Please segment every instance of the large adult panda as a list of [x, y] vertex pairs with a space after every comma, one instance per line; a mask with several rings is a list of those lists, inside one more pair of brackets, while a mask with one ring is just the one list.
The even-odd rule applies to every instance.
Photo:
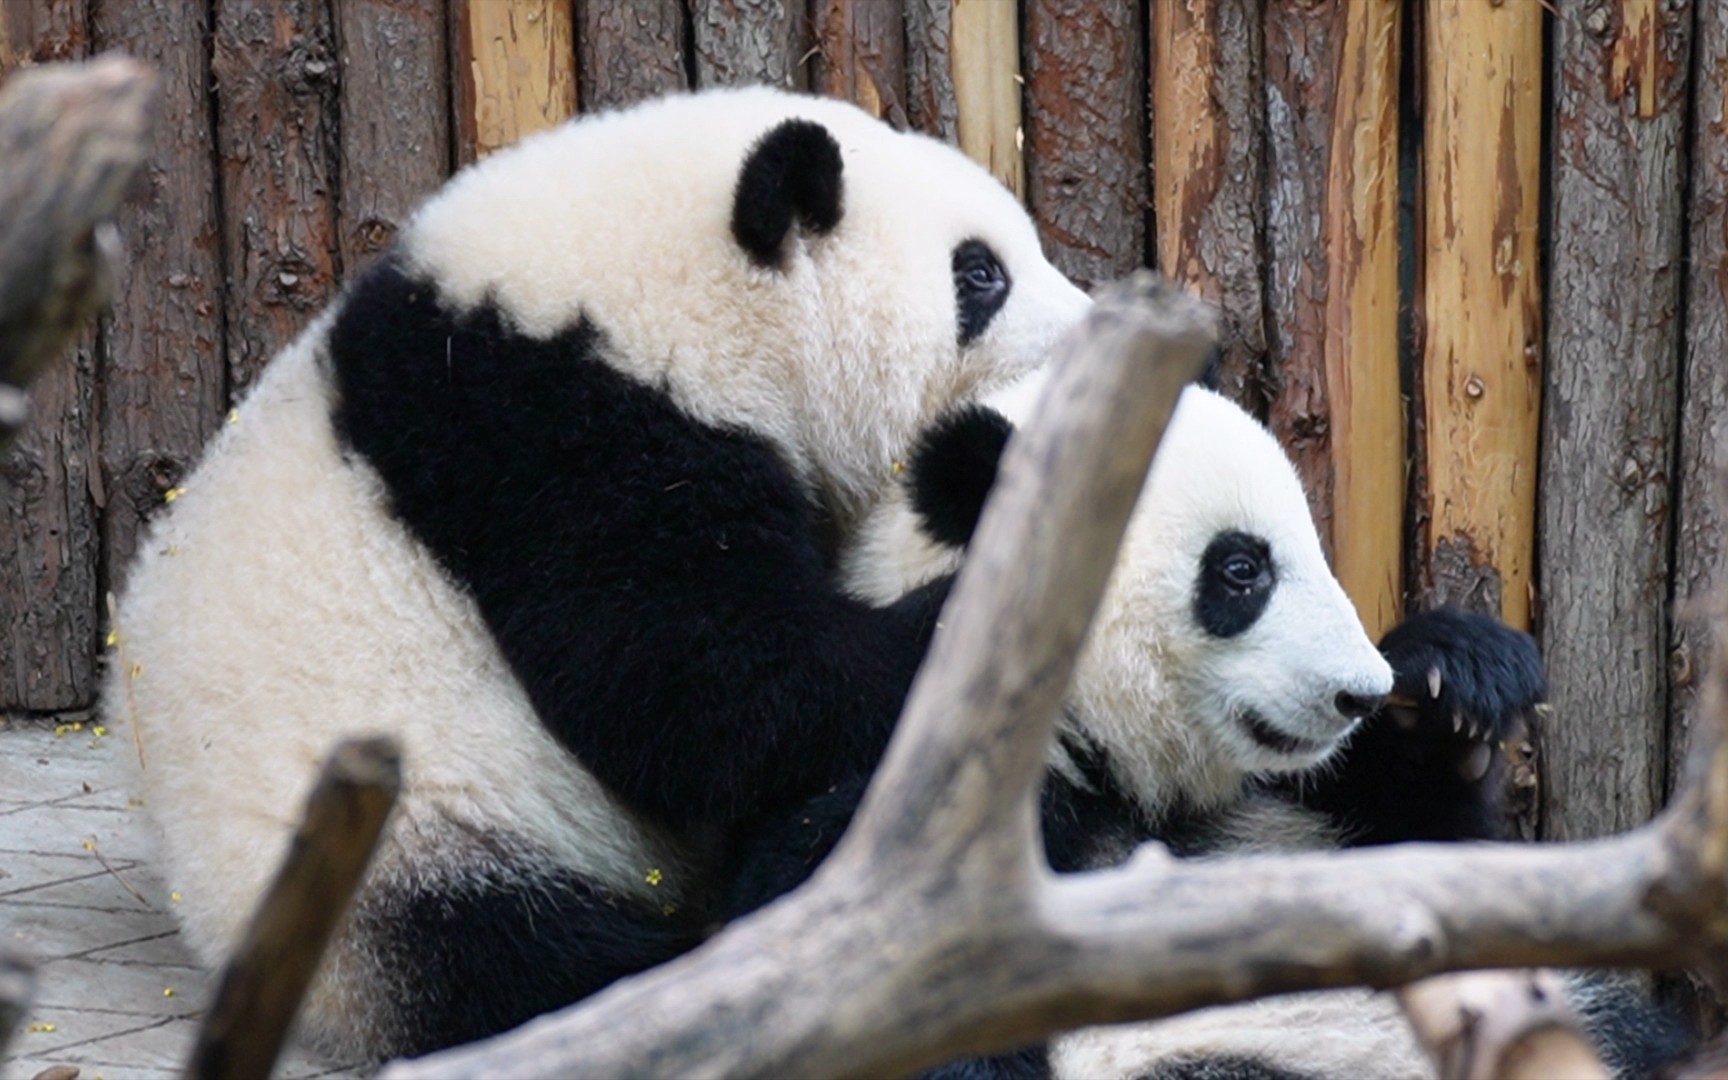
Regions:
[[[1298, 477], [1281, 447], [1259, 423], [1218, 394], [1193, 386], [1185, 391], [1154, 460], [1070, 688], [1043, 789], [1041, 821], [1048, 862], [1059, 873], [1115, 866], [1150, 839], [1187, 858], [1421, 840], [1490, 839], [1502, 834], [1503, 761], [1492, 749], [1512, 734], [1546, 694], [1542, 664], [1531, 638], [1489, 619], [1447, 609], [1415, 615], [1375, 647], [1327, 566]], [[1056, 1077], [1176, 1080], [1291, 1080], [1429, 1077], [1432, 1069], [1391, 995], [1349, 990], [1301, 994], [1205, 1010], [1153, 1023], [1087, 1030], [1039, 1048], [939, 1069], [942, 1080]], [[905, 484], [881, 505], [843, 558], [845, 578], [858, 595], [879, 603], [953, 571], [977, 518], [1011, 425], [989, 409], [968, 409], [937, 424], [913, 453]], [[750, 910], [802, 880], [837, 839], [862, 793], [865, 778], [856, 778], [785, 816], [765, 821], [733, 887], [734, 911]], [[1644, 1077], [1686, 1048], [1686, 1032], [1628, 981], [1600, 974], [1571, 978], [1571, 996], [1605, 1057], [1622, 1075]], [[1023, 415], [1036, 381], [996, 400], [1005, 411]]]
[[941, 582], [878, 606], [847, 596], [834, 579], [834, 550], [922, 428], [946, 405], [987, 391], [1032, 368], [1089, 301], [1042, 257], [1033, 226], [1010, 193], [954, 148], [889, 127], [842, 102], [750, 88], [682, 96], [576, 121], [467, 168], [408, 221], [394, 246], [273, 362], [149, 533], [126, 580], [103, 709], [109, 726], [137, 725], [136, 787], [161, 831], [160, 862], [188, 940], [209, 963], [221, 962], [281, 856], [316, 766], [341, 735], [387, 731], [405, 750], [405, 787], [381, 850], [304, 1012], [308, 1032], [335, 1053], [370, 1057], [418, 1052], [502, 1030], [689, 948], [704, 930], [711, 863], [744, 814], [798, 800], [874, 763], [889, 735], [946, 589]]

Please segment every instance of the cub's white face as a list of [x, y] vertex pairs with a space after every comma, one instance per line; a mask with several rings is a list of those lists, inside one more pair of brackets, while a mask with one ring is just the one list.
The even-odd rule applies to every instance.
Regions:
[[1392, 690], [1392, 674], [1326, 563], [1299, 480], [1282, 449], [1264, 428], [1228, 400], [1195, 386], [1185, 393], [1147, 480], [1073, 690], [1076, 717], [1105, 744], [1136, 792], [1159, 793], [1192, 769], [1195, 796], [1232, 793], [1243, 772], [1306, 770], [1330, 756], [1356, 721]]
[[[1357, 718], [1391, 690], [1392, 675], [1325, 561], [1299, 480], [1275, 438], [1237, 406], [1208, 390], [1186, 389], [1146, 481], [1070, 690], [1066, 713], [1104, 748], [1123, 785], [1153, 810], [1181, 796], [1202, 805], [1237, 797], [1244, 774], [1309, 769], [1335, 751]], [[952, 567], [958, 558], [929, 541], [903, 497], [894, 497], [877, 510], [843, 563], [849, 587], [872, 600], [885, 600]], [[991, 401], [1011, 419], [1022, 422], [1036, 394], [1017, 387]]]
[[[617, 113], [600, 114], [535, 137], [463, 173], [413, 219], [402, 237], [407, 256], [460, 308], [495, 300], [522, 331], [544, 337], [587, 317], [607, 335], [619, 368], [667, 389], [698, 419], [743, 425], [774, 439], [847, 521], [881, 485], [914, 433], [948, 404], [1000, 385], [1039, 364], [1057, 335], [1082, 315], [1089, 300], [1043, 258], [1031, 221], [1007, 190], [957, 150], [924, 136], [898, 132], [844, 102], [754, 88], [671, 97]], [[842, 164], [839, 215], [829, 228], [794, 227], [771, 261], [753, 257], [732, 233], [734, 201], [746, 161], [766, 134], [793, 117], [816, 122], [834, 138]]]

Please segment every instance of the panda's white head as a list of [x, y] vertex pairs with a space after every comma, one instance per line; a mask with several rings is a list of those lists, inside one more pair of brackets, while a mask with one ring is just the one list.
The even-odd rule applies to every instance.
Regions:
[[699, 420], [744, 426], [775, 441], [843, 521], [856, 517], [916, 432], [947, 405], [998, 386], [1039, 364], [1055, 337], [1082, 315], [1089, 301], [1043, 257], [1031, 220], [1007, 190], [956, 149], [924, 136], [896, 131], [848, 103], [750, 87], [670, 97], [621, 111], [591, 115], [530, 139], [467, 170], [422, 209], [405, 228], [401, 246], [407, 261], [461, 310], [493, 302], [517, 330], [546, 337], [586, 319], [605, 335], [610, 357], [623, 371], [668, 391]]
[[1301, 484], [1283, 449], [1259, 423], [1225, 398], [1197, 386], [1186, 389], [1149, 474], [1077, 675], [1071, 702], [1072, 718], [1101, 744], [1131, 790], [1156, 799], [1176, 779], [1192, 786], [1173, 792], [1199, 801], [1233, 794], [1245, 773], [1301, 770], [1317, 765], [1335, 751], [1356, 720], [1372, 712], [1392, 689], [1392, 674], [1326, 562]]
[[[1283, 450], [1264, 427], [1225, 398], [1197, 386], [1184, 392], [1146, 480], [1070, 689], [1064, 722], [1098, 751], [1122, 787], [1154, 812], [1178, 801], [1201, 805], [1235, 798], [1247, 774], [1307, 770], [1328, 758], [1359, 717], [1372, 710], [1392, 688], [1392, 674], [1327, 565], [1299, 479]], [[954, 552], [938, 543], [902, 494], [878, 509], [843, 562], [849, 587], [872, 600], [886, 600], [954, 565]], [[991, 401], [1018, 420], [1036, 395], [1015, 389]], [[1064, 750], [1057, 748], [1054, 765], [1065, 768]]]

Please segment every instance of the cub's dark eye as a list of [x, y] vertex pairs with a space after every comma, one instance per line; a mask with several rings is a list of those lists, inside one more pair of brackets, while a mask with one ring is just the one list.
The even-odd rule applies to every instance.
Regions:
[[1244, 554], [1236, 554], [1227, 558], [1219, 567], [1219, 574], [1225, 583], [1234, 588], [1246, 591], [1253, 588], [1259, 581], [1265, 570], [1259, 560]]
[[1231, 638], [1243, 633], [1255, 624], [1268, 607], [1277, 585], [1269, 544], [1258, 536], [1230, 529], [1214, 536], [1201, 557], [1194, 585], [1193, 610], [1197, 621], [1204, 631], [1216, 638]]
[[989, 246], [973, 238], [955, 247], [952, 257], [952, 274], [956, 298], [958, 322], [958, 341], [963, 347], [982, 334], [992, 318], [1001, 308], [1010, 290], [1011, 282], [999, 260]]

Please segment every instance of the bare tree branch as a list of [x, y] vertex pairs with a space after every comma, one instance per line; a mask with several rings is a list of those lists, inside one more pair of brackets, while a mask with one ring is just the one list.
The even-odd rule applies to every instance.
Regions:
[[28, 1012], [35, 985], [35, 966], [22, 956], [8, 950], [0, 950], [0, 1061], [5, 1060], [7, 1047], [12, 1037]]
[[1728, 939], [1728, 751], [1720, 727], [1728, 663], [1715, 664], [1693, 781], [1657, 822], [1622, 837], [1570, 845], [1426, 845], [1179, 863], [1154, 844], [1118, 870], [1053, 878], [1039, 860], [1032, 795], [1055, 711], [1150, 449], [1207, 337], [1208, 319], [1186, 298], [1142, 282], [1102, 300], [1059, 366], [1037, 415], [1009, 447], [1000, 481], [895, 739], [854, 826], [808, 886], [729, 928], [696, 952], [496, 1039], [386, 1068], [383, 1077], [618, 1075], [655, 1076], [878, 1075], [909, 1071], [956, 1055], [996, 1051], [1081, 1025], [1144, 1018], [1275, 992], [1358, 984], [1387, 988], [1446, 971], [1513, 965], [1680, 965]]
[[194, 1080], [266, 1080], [325, 949], [360, 882], [400, 788], [400, 753], [389, 739], [346, 740], [331, 752], [308, 800], [305, 814], [276, 880], [264, 896], [245, 935], [224, 970], [189, 1060], [187, 1075]]
[[150, 106], [155, 94], [155, 78], [144, 65], [116, 55], [81, 64], [50, 65], [19, 72], [0, 89], [0, 230], [0, 452], [22, 426], [27, 413], [23, 387], [61, 354], [82, 325], [106, 303], [109, 279], [105, 263], [115, 243], [103, 243], [129, 180], [143, 160]]

